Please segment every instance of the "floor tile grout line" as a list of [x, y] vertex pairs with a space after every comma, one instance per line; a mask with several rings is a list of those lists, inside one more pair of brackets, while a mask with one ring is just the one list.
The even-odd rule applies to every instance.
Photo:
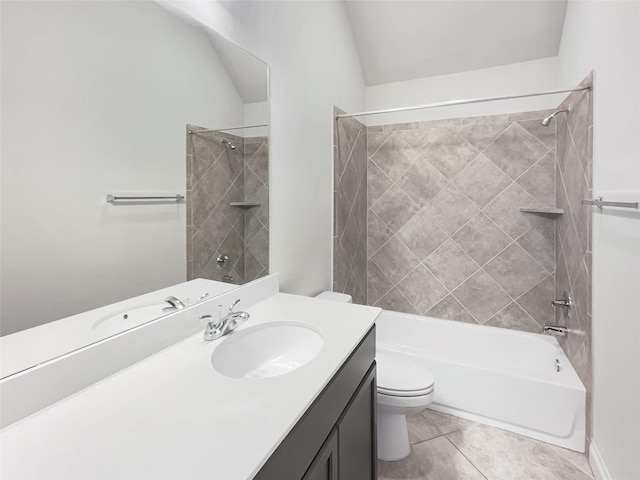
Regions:
[[459, 452], [480, 475], [487, 480], [489, 480], [487, 476], [466, 456], [455, 444], [447, 435], [449, 434], [445, 435], [446, 440]]
[[410, 443], [411, 448], [415, 447], [415, 446], [427, 443], [438, 438], [445, 437], [447, 434], [444, 433], [438, 429], [440, 433], [430, 438], [413, 443]]

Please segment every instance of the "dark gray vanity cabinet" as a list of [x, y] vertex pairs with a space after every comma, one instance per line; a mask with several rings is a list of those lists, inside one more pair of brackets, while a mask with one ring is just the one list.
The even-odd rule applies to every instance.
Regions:
[[336, 480], [339, 478], [338, 455], [338, 430], [334, 428], [331, 433], [314, 459], [311, 465], [305, 474], [302, 480]]
[[375, 351], [375, 327], [373, 327], [296, 425], [283, 441], [256, 476], [254, 480], [375, 480], [377, 476], [375, 412], [376, 402]]

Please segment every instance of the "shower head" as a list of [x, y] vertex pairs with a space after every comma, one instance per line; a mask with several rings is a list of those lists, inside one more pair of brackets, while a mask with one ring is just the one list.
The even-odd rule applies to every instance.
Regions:
[[554, 117], [560, 113], [569, 112], [571, 107], [569, 106], [568, 105], [567, 109], [555, 111], [547, 117], [542, 120], [541, 125], [546, 127], [550, 125], [551, 121]]
[[222, 139], [222, 143], [226, 146], [230, 147], [233, 150], [237, 149], [236, 148], [236, 146], [230, 142], [225, 139]]

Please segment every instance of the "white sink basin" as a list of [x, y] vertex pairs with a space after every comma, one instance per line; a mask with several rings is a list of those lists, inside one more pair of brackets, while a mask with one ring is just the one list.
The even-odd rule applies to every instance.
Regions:
[[228, 377], [250, 379], [256, 379], [267, 378], [285, 374], [297, 369], [309, 362], [319, 353], [324, 343], [323, 339], [315, 330], [301, 323], [287, 322], [278, 322], [256, 326], [240, 332], [234, 332], [219, 345], [214, 351], [211, 358], [212, 365], [218, 372]]
[[133, 305], [128, 308], [118, 311], [110, 313], [98, 319], [92, 326], [93, 330], [104, 335], [112, 335], [143, 324], [172, 312], [175, 310], [163, 311], [169, 305], [165, 302], [157, 302], [153, 303]]

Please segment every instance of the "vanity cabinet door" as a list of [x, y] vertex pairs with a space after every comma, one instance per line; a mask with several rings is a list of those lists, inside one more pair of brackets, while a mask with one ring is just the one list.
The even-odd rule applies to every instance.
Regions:
[[338, 480], [338, 436], [335, 428], [325, 442], [305, 474], [302, 480]]
[[375, 364], [374, 364], [352, 398], [344, 412], [338, 424], [339, 452], [339, 480], [373, 480], [377, 479], [376, 408], [376, 389]]
[[[252, 480], [313, 480], [317, 479], [348, 480], [375, 480], [376, 457], [375, 428], [375, 327], [372, 328], [272, 455]], [[344, 451], [344, 458], [339, 456]]]

